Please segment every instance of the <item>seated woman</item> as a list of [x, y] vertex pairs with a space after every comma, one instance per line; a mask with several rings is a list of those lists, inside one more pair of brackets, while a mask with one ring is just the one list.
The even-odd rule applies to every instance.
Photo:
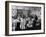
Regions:
[[30, 18], [27, 22], [27, 26], [26, 24], [27, 29], [31, 29], [31, 30], [35, 29], [37, 20], [38, 19], [36, 15], [32, 15], [28, 18]]
[[33, 23], [30, 19], [29, 17], [28, 20], [25, 21], [27, 21], [26, 26], [26, 28], [27, 30], [32, 28], [33, 27], [32, 23]]

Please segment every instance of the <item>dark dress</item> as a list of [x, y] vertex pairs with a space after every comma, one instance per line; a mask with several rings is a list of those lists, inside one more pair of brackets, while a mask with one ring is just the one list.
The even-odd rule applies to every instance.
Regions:
[[15, 31], [21, 30], [20, 29], [20, 22], [17, 22], [17, 27], [16, 25]]

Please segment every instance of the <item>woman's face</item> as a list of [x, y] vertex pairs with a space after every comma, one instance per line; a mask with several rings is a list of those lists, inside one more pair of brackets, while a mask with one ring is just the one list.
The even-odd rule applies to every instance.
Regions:
[[29, 27], [33, 27], [32, 22], [33, 21], [28, 21], [30, 22], [26, 25]]
[[31, 21], [34, 21], [35, 19], [36, 18], [32, 18]]

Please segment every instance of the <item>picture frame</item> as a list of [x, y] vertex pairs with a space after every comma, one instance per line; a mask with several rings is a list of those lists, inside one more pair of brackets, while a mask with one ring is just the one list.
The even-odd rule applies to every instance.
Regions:
[[[33, 34], [45, 34], [45, 3], [38, 3], [38, 2], [20, 2], [20, 1], [5, 1], [5, 34], [6, 36], [16, 36], [17, 35], [18, 36], [18, 35], [33, 35]], [[31, 19], [35, 19], [35, 17], [37, 16], [38, 20], [39, 21], [39, 17], [41, 21], [40, 21], [40, 23], [39, 22], [36, 22], [37, 20], [35, 20], [35, 23], [33, 24], [33, 23], [31, 23], [32, 22]], [[29, 17], [30, 20], [30, 25], [27, 23], [27, 18]], [[17, 19], [18, 20], [19, 18], [20, 17], [20, 20], [19, 20], [20, 22], [17, 21], [17, 24], [15, 24]], [[22, 24], [20, 24], [21, 21]], [[16, 27], [16, 25], [19, 25]], [[16, 13], [18, 14], [16, 15]], [[22, 16], [20, 17], [20, 15]], [[25, 20], [24, 22], [23, 20]], [[30, 13], [27, 13], [30, 12]], [[28, 20], [29, 23], [29, 20]], [[22, 25], [22, 28], [21, 25]], [[25, 14], [23, 15], [23, 14]], [[27, 16], [29, 16], [27, 17]], [[24, 24], [22, 25], [22, 24]], [[35, 15], [36, 14], [36, 15]], [[17, 17], [16, 16], [17, 16]], [[15, 21], [15, 22], [14, 21]], [[23, 21], [23, 22], [22, 22]], [[27, 24], [26, 23], [27, 23]], [[35, 24], [35, 25], [34, 24]], [[24, 26], [23, 26], [24, 25]]]

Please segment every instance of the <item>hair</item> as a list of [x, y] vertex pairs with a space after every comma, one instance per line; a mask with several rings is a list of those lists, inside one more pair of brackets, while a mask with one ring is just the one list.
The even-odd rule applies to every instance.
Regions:
[[35, 20], [38, 20], [38, 18], [35, 14]]

